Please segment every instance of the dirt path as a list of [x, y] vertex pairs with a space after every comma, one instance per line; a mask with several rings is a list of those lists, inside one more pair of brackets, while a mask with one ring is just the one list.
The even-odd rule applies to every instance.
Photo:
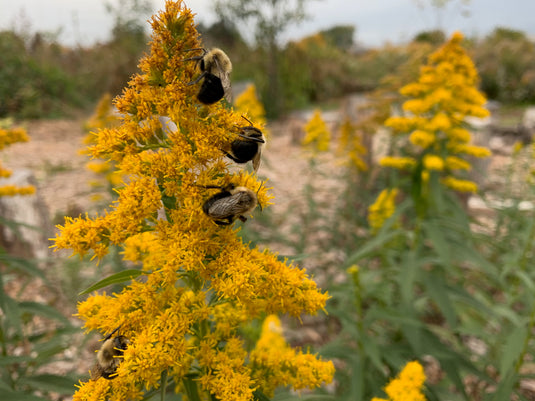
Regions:
[[52, 218], [62, 215], [72, 208], [82, 211], [91, 209], [90, 190], [89, 182], [93, 178], [93, 174], [84, 167], [88, 160], [78, 152], [83, 148], [82, 140], [85, 135], [82, 128], [84, 119], [75, 120], [49, 120], [28, 122], [25, 126], [30, 137], [30, 141], [26, 143], [16, 143], [1, 153], [3, 162], [8, 169], [29, 169], [33, 171], [38, 183], [38, 192], [44, 200]]

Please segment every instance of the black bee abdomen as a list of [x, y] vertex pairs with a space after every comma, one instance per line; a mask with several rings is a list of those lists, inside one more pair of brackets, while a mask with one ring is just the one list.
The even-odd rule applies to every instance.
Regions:
[[256, 142], [240, 140], [236, 140], [231, 143], [231, 148], [234, 161], [238, 163], [245, 163], [253, 159], [258, 151], [258, 145]]
[[218, 101], [223, 98], [224, 94], [224, 89], [220, 78], [213, 74], [205, 73], [202, 85], [197, 95], [199, 101], [204, 104], [212, 104]]

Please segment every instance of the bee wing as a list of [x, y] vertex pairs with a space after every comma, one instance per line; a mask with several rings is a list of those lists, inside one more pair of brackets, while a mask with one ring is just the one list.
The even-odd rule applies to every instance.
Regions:
[[104, 371], [100, 365], [99, 364], [95, 364], [91, 370], [90, 372], [90, 376], [91, 380], [95, 381], [104, 375]]
[[221, 82], [224, 90], [225, 96], [224, 94], [225, 99], [228, 103], [232, 103], [232, 90], [231, 86], [230, 75], [226, 73], [221, 73], [220, 76]]
[[252, 160], [253, 167], [255, 172], [259, 169], [261, 161], [261, 157], [262, 151], [260, 147]]
[[211, 205], [209, 209], [209, 216], [215, 219], [224, 219], [229, 217], [238, 215], [244, 212], [244, 201], [242, 198], [242, 194], [238, 193], [231, 196], [224, 197], [218, 200]]

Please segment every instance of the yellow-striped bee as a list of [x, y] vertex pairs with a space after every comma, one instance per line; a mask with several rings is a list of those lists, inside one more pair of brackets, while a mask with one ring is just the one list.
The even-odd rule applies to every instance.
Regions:
[[203, 54], [199, 56], [188, 58], [183, 61], [197, 60], [201, 72], [200, 76], [186, 85], [193, 85], [197, 83], [202, 79], [203, 81], [196, 98], [202, 103], [207, 105], [215, 103], [224, 97], [230, 104], [231, 100], [231, 89], [230, 74], [232, 70], [232, 64], [228, 56], [220, 48], [214, 48], [209, 51], [202, 48], [188, 49], [188, 51], [193, 51], [202, 50]]
[[123, 352], [127, 349], [129, 342], [127, 338], [121, 335], [113, 336], [121, 327], [117, 327], [113, 332], [106, 336], [102, 345], [97, 354], [97, 361], [91, 372], [91, 379], [96, 380], [101, 377], [110, 380], [116, 377], [116, 372], [119, 365], [123, 359]]
[[265, 138], [262, 132], [252, 124], [249, 120], [242, 116], [245, 119], [251, 124], [249, 126], [241, 127], [238, 135], [240, 138], [232, 141], [230, 145], [230, 151], [224, 151], [227, 157], [233, 160], [234, 162], [242, 164], [251, 161], [255, 172], [258, 170], [261, 161], [262, 149], [265, 143]]
[[244, 222], [248, 219], [244, 216], [251, 213], [258, 204], [257, 195], [251, 190], [242, 186], [236, 186], [232, 184], [225, 187], [215, 186], [205, 186], [205, 188], [217, 188], [222, 190], [207, 199], [203, 205], [203, 209], [204, 213], [213, 219], [216, 224], [221, 225], [231, 225], [237, 218]]

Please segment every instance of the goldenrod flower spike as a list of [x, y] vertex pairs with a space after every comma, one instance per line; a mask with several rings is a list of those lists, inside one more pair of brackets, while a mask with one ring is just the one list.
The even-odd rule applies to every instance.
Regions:
[[254, 121], [256, 125], [263, 131], [264, 135], [266, 135], [266, 131], [263, 127], [265, 126], [266, 122], [266, 114], [265, 109], [263, 105], [258, 98], [256, 92], [256, 88], [254, 84], [249, 84], [245, 90], [235, 101], [235, 109], [236, 113], [241, 113], [246, 116], [250, 119]]
[[[30, 140], [25, 129], [21, 127], [16, 127], [14, 128], [0, 128], [0, 150], [2, 150], [6, 147], [18, 142], [26, 142]], [[9, 196], [18, 196], [31, 195], [35, 193], [35, 187], [31, 185], [21, 187], [11, 184], [8, 184], [0, 186], [0, 197]], [[12, 171], [2, 166], [0, 162], [0, 178], [8, 178], [12, 176]], [[10, 125], [11, 121], [6, 123]]]
[[396, 135], [407, 135], [413, 147], [409, 149], [409, 154], [402, 156], [387, 156], [380, 161], [380, 165], [411, 171], [422, 166], [421, 176], [425, 182], [432, 173], [439, 174], [444, 185], [461, 192], [477, 192], [477, 184], [455, 176], [461, 170], [467, 170], [471, 168], [469, 161], [465, 160], [465, 156], [487, 157], [491, 154], [488, 149], [470, 144], [471, 137], [467, 117], [486, 117], [490, 113], [483, 107], [487, 99], [477, 90], [478, 74], [472, 61], [461, 46], [463, 36], [456, 32], [447, 43], [429, 57], [428, 65], [422, 66], [418, 80], [401, 88], [400, 93], [408, 97], [402, 107], [406, 115], [390, 117], [385, 123]]
[[395, 211], [395, 201], [399, 191], [396, 188], [392, 189], [388, 188], [381, 191], [376, 200], [373, 204], [369, 206], [368, 211], [368, 221], [370, 226], [374, 232], [378, 231], [383, 225], [385, 221], [393, 215]]
[[[268, 206], [271, 198], [266, 187], [255, 175], [233, 168], [221, 150], [235, 138], [237, 129], [244, 124], [242, 116], [218, 103], [208, 106], [200, 104], [196, 98], [198, 87], [186, 85], [198, 75], [195, 63], [184, 60], [191, 56], [188, 50], [201, 47], [190, 10], [181, 2], [167, 1], [165, 10], [152, 18], [153, 31], [150, 54], [140, 62], [141, 73], [134, 76], [115, 104], [124, 117], [119, 127], [100, 129], [90, 150], [95, 157], [114, 162], [125, 177], [122, 188], [117, 189], [118, 197], [107, 212], [99, 216], [67, 219], [55, 241], [56, 248], [68, 248], [81, 255], [88, 253], [101, 259], [112, 245], [122, 246], [123, 258], [139, 265], [144, 274], [143, 280], [134, 280], [116, 294], [95, 293], [78, 305], [78, 315], [85, 323], [85, 329], [109, 333], [120, 325], [120, 334], [130, 341], [113, 381], [102, 379], [81, 383], [73, 400], [140, 400], [145, 392], [167, 385], [182, 393], [187, 385], [197, 386], [201, 399], [214, 398], [229, 401], [251, 401], [254, 391], [269, 391], [279, 385], [291, 385], [295, 388], [313, 387], [332, 380], [333, 370], [313, 355], [296, 353], [292, 362], [296, 368], [285, 372], [284, 378], [266, 382], [258, 372], [240, 337], [240, 327], [267, 314], [287, 314], [298, 318], [302, 313], [313, 314], [324, 308], [328, 295], [321, 292], [304, 271], [281, 261], [267, 250], [252, 249], [239, 238], [235, 226], [219, 226], [203, 212], [203, 203], [218, 190], [206, 187], [244, 186], [255, 192], [262, 207]], [[278, 361], [280, 370], [288, 359]]]
[[395, 379], [391, 380], [384, 390], [388, 397], [388, 399], [375, 397], [370, 401], [426, 401], [426, 398], [422, 391], [423, 386], [426, 378], [424, 370], [421, 364], [415, 360], [407, 363], [403, 369]]
[[318, 109], [314, 111], [313, 116], [305, 126], [305, 131], [306, 135], [301, 144], [306, 147], [310, 147], [314, 154], [328, 151], [330, 143], [331, 138], [331, 134], [327, 127], [325, 122], [321, 116], [321, 111]]

